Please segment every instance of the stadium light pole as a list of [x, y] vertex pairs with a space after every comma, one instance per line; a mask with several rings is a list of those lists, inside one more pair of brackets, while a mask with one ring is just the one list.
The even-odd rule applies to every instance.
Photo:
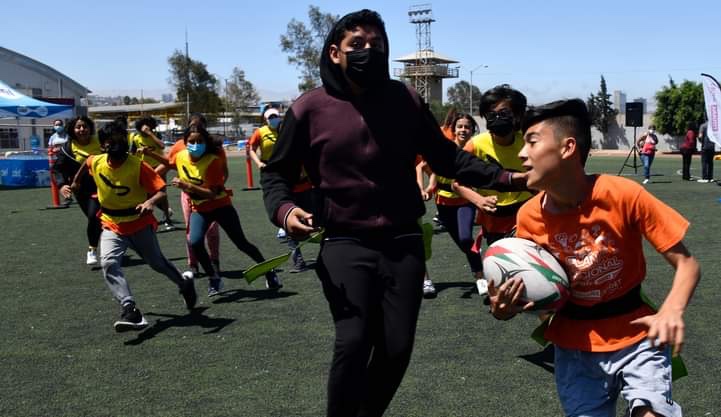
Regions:
[[469, 107], [470, 110], [469, 113], [472, 117], [473, 115], [473, 75], [474, 71], [475, 71], [482, 68], [486, 68], [489, 66], [482, 64], [481, 64], [470, 70], [470, 71], [469, 102], [470, 100]]

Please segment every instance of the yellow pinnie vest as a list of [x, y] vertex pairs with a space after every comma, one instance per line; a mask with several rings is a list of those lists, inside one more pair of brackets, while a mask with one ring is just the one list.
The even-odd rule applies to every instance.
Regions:
[[262, 161], [267, 162], [270, 158], [272, 154], [275, 144], [277, 140], [277, 132], [273, 131], [269, 126], [265, 125], [258, 129], [260, 138], [260, 145]]
[[135, 207], [148, 199], [147, 192], [140, 182], [140, 172], [142, 160], [130, 154], [121, 166], [114, 168], [109, 165], [107, 153], [92, 158], [92, 172], [97, 188], [97, 194], [101, 209], [101, 221], [109, 221], [116, 224], [133, 221], [141, 216], [135, 212]]
[[[473, 153], [479, 158], [485, 161], [495, 160], [503, 167], [508, 170], [521, 172], [525, 171], [518, 155], [524, 144], [523, 137], [521, 132], [517, 132], [513, 143], [509, 146], [502, 146], [495, 144], [489, 131], [476, 136], [471, 139], [473, 144]], [[477, 192], [481, 195], [488, 196], [493, 195], [497, 195], [497, 206], [507, 206], [522, 202], [532, 197], [532, 194], [526, 191], [518, 192], [502, 192], [486, 189], [478, 189]]]
[[[205, 184], [205, 177], [208, 169], [212, 162], [219, 158], [218, 156], [210, 153], [205, 154], [197, 161], [193, 162], [187, 149], [185, 149], [176, 154], [176, 165], [178, 174], [180, 179], [191, 184], [207, 188]], [[200, 199], [190, 193], [188, 193], [194, 206], [198, 206], [205, 202], [210, 201], [209, 199]], [[216, 200], [227, 196], [227, 192], [224, 190], [216, 195]]]
[[97, 136], [91, 136], [89, 141], [87, 145], [82, 145], [78, 143], [74, 140], [71, 141], [70, 146], [74, 158], [78, 163], [83, 164], [90, 155], [98, 155], [102, 153], [101, 145]]
[[[156, 142], [152, 138], [146, 137], [137, 132], [129, 133], [129, 145], [138, 149], [141, 147], [148, 147], [152, 148], [154, 152], [163, 155], [163, 147], [158, 146]], [[147, 163], [154, 168], [160, 164], [160, 161], [158, 161], [154, 158], [150, 157], [138, 152], [137, 155], [140, 159]]]

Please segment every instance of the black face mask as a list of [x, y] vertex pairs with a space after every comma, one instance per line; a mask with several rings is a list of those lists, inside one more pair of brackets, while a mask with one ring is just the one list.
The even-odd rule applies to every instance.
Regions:
[[128, 155], [129, 148], [129, 144], [124, 140], [119, 140], [111, 143], [110, 145], [106, 146], [106, 151], [111, 159], [118, 161], [127, 159]]
[[514, 127], [514, 121], [512, 117], [504, 117], [500, 116], [491, 121], [487, 121], [486, 125], [488, 130], [492, 133], [498, 136], [505, 137], [513, 131]]
[[377, 86], [388, 78], [386, 56], [384, 52], [374, 48], [365, 48], [367, 49], [358, 50], [345, 53], [347, 60], [347, 67], [345, 72], [348, 78], [361, 88], [365, 89]]

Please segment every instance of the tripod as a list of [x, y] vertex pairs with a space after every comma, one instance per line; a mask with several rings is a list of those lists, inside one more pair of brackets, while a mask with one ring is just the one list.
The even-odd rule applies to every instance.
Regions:
[[[633, 141], [632, 146], [619, 171], [617, 175], [621, 175], [625, 167], [632, 167], [634, 170], [634, 174], [637, 174], [637, 168], [643, 165], [641, 163], [637, 162], [637, 158], [639, 153], [636, 141], [637, 128], [638, 127], [634, 126], [634, 130]], [[628, 163], [629, 159], [633, 154], [633, 164]]]

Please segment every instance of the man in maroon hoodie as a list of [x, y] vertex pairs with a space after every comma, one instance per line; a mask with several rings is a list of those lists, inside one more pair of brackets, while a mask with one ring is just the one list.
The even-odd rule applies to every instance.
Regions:
[[[266, 208], [272, 221], [296, 238], [302, 238], [323, 226], [325, 233], [318, 259], [317, 271], [335, 323], [336, 339], [328, 386], [327, 416], [381, 416], [398, 388], [411, 357], [425, 271], [423, 242], [418, 220], [426, 210], [415, 179], [415, 158], [420, 154], [436, 173], [479, 188], [514, 189], [525, 187], [525, 174], [508, 172], [497, 166], [487, 164], [444, 138], [437, 123], [421, 98], [405, 84], [390, 79], [388, 69], [389, 45], [383, 21], [375, 11], [362, 10], [342, 17], [327, 36], [321, 55], [320, 70], [323, 85], [302, 95], [288, 110], [272, 156], [261, 176]], [[314, 187], [314, 211], [309, 214], [294, 203], [291, 190], [301, 170], [303, 165]]]

